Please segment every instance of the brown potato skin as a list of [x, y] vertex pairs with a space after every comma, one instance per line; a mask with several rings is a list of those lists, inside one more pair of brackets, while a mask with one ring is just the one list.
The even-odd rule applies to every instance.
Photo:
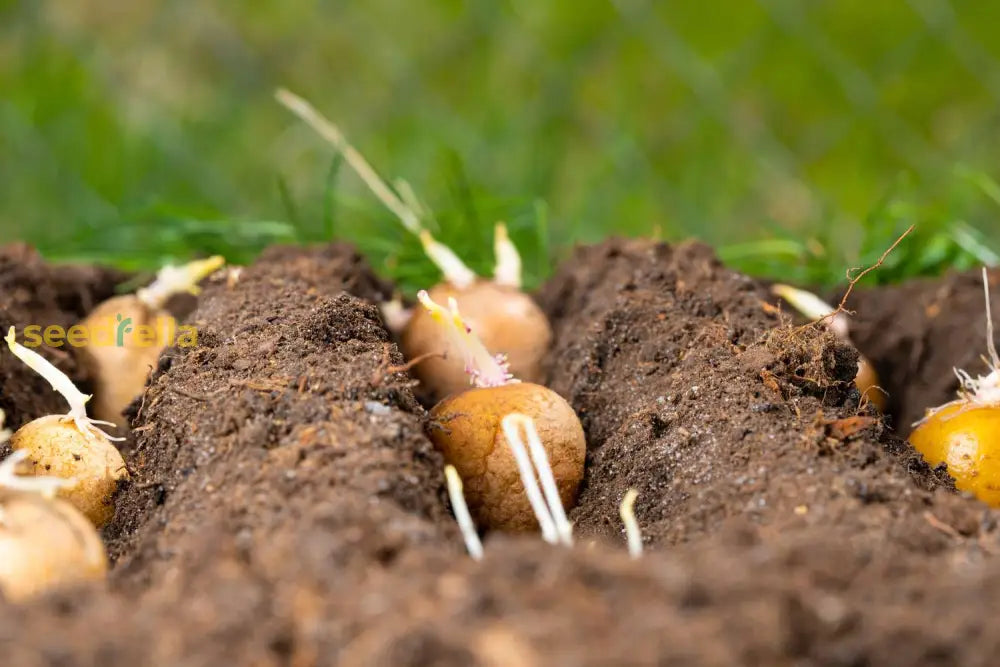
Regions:
[[43, 593], [59, 588], [104, 578], [108, 568], [105, 548], [92, 524], [71, 505], [58, 499], [48, 500], [37, 494], [0, 491], [0, 509], [4, 517], [0, 525], [0, 591], [9, 602], [21, 602]]
[[514, 532], [538, 531], [538, 524], [525, 492], [516, 463], [504, 436], [501, 420], [510, 413], [521, 413], [533, 418], [539, 435], [547, 453], [564, 507], [568, 510], [575, 502], [579, 485], [583, 478], [586, 453], [585, 435], [579, 420], [570, 405], [560, 396], [548, 388], [533, 383], [515, 383], [498, 387], [470, 389], [442, 401], [432, 408], [429, 436], [448, 462], [455, 466], [463, 481], [466, 502], [479, 527]]
[[862, 357], [859, 361], [858, 372], [855, 379], [855, 383], [862, 395], [866, 396], [869, 402], [877, 409], [881, 412], [885, 412], [887, 401], [886, 395], [882, 390], [878, 388], [879, 379], [873, 365], [866, 359]]
[[155, 368], [164, 346], [157, 344], [141, 346], [137, 343], [135, 332], [138, 326], [156, 326], [158, 318], [172, 316], [165, 311], [151, 308], [133, 295], [113, 297], [100, 305], [80, 324], [92, 329], [103, 320], [110, 319], [114, 321], [117, 315], [132, 319], [132, 333], [125, 334], [122, 347], [89, 345], [78, 349], [78, 357], [94, 380], [94, 396], [87, 408], [94, 419], [112, 422], [122, 428], [127, 428], [128, 424], [122, 413], [134, 398], [142, 394], [150, 371]]
[[121, 481], [128, 478], [128, 473], [122, 456], [112, 443], [100, 435], [88, 437], [79, 431], [73, 422], [62, 417], [54, 415], [35, 420], [24, 426], [11, 437], [10, 445], [13, 450], [26, 450], [29, 454], [24, 464], [35, 475], [77, 479], [76, 485], [58, 490], [57, 495], [75, 507], [98, 528], [110, 521], [114, 513], [114, 496]]
[[[552, 340], [552, 330], [544, 313], [529, 295], [516, 288], [482, 280], [461, 291], [448, 283], [439, 284], [429, 291], [430, 297], [437, 303], [447, 307], [449, 297], [455, 297], [463, 318], [492, 354], [506, 353], [512, 375], [527, 382], [537, 382], [543, 379], [543, 360]], [[469, 388], [470, 382], [461, 354], [451, 348], [425, 309], [418, 306], [401, 335], [400, 345], [407, 360], [431, 352], [448, 354], [446, 359], [434, 357], [421, 362], [412, 371], [432, 402]]]

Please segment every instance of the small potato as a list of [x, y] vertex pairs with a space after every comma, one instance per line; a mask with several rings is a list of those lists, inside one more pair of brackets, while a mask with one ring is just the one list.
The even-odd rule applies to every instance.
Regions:
[[[100, 305], [80, 324], [90, 331], [95, 331], [120, 321], [130, 321], [127, 334], [123, 331], [120, 347], [115, 339], [101, 344], [90, 344], [79, 349], [79, 359], [94, 380], [94, 397], [90, 405], [91, 414], [98, 420], [112, 422], [121, 428], [128, 427], [127, 421], [122, 414], [129, 404], [143, 392], [149, 374], [156, 366], [164, 345], [158, 342], [138, 341], [136, 333], [140, 327], [147, 326], [156, 328], [159, 322], [172, 316], [163, 310], [151, 307], [134, 295], [114, 297]], [[117, 331], [111, 328], [108, 335], [117, 336]]]
[[[511, 374], [528, 382], [541, 381], [543, 372], [542, 363], [552, 339], [552, 331], [546, 316], [530, 296], [515, 287], [479, 280], [468, 288], [459, 290], [449, 283], [439, 284], [429, 292], [430, 298], [438, 304], [447, 304], [450, 297], [455, 297], [464, 320], [489, 351], [506, 355]], [[431, 357], [413, 368], [413, 373], [434, 400], [465, 390], [470, 384], [462, 354], [450, 345], [425, 309], [418, 308], [401, 335], [401, 348], [407, 358], [412, 359], [427, 353], [444, 353], [446, 358]]]
[[520, 413], [532, 418], [547, 454], [563, 505], [568, 508], [573, 505], [584, 471], [586, 444], [582, 426], [569, 404], [556, 393], [540, 385], [529, 383], [510, 383], [502, 386], [470, 389], [441, 401], [431, 411], [430, 437], [449, 463], [456, 468], [463, 481], [465, 495], [470, 511], [481, 527], [517, 532], [536, 531], [538, 524], [522, 483], [516, 462], [506, 441], [500, 421], [510, 413]]
[[105, 549], [93, 525], [71, 505], [58, 499], [47, 500], [38, 494], [0, 491], [0, 591], [6, 599], [12, 602], [22, 602], [32, 597], [55, 589], [105, 578], [108, 566]]
[[121, 428], [129, 426], [122, 413], [132, 400], [143, 392], [149, 372], [156, 367], [160, 354], [166, 346], [174, 344], [180, 326], [165, 306], [172, 296], [185, 293], [199, 294], [198, 282], [223, 266], [226, 261], [220, 255], [178, 266], [167, 265], [160, 269], [154, 282], [134, 294], [112, 298], [99, 305], [80, 324], [89, 334], [88, 342], [80, 351], [81, 362], [90, 371], [95, 383], [95, 394], [89, 411], [99, 421], [112, 422]]
[[955, 480], [956, 489], [974, 494], [978, 499], [993, 507], [1000, 507], [1000, 418], [1000, 405], [978, 405], [969, 401], [955, 403], [945, 406], [926, 419], [909, 435], [909, 442], [932, 468], [945, 463], [949, 475]]
[[864, 397], [880, 412], [885, 412], [887, 405], [886, 395], [879, 386], [879, 379], [874, 367], [868, 359], [861, 357], [858, 364], [858, 372], [855, 378], [855, 384]]
[[128, 479], [126, 465], [119, 451], [100, 433], [83, 434], [73, 421], [63, 416], [52, 415], [35, 420], [25, 425], [11, 437], [10, 445], [13, 450], [25, 450], [29, 454], [23, 466], [29, 474], [76, 479], [76, 484], [59, 490], [56, 495], [70, 503], [99, 528], [109, 522], [114, 512], [114, 496], [121, 481]]

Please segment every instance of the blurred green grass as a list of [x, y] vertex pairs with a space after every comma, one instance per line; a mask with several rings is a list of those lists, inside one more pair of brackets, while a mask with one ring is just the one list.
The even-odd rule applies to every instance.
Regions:
[[617, 234], [704, 239], [737, 268], [790, 281], [826, 285], [842, 279], [846, 268], [872, 261], [911, 223], [919, 229], [873, 279], [890, 281], [993, 260], [1000, 247], [1000, 188], [996, 183], [1000, 138], [1000, 4], [973, 0], [888, 2], [776, 0], [553, 2], [471, 0], [241, 3], [152, 0], [0, 1], [0, 238], [31, 241], [51, 258], [112, 262], [135, 269], [211, 251], [245, 262], [267, 243], [341, 238], [357, 242], [379, 270], [411, 289], [436, 279], [417, 246], [319, 139], [271, 99], [279, 84], [305, 95], [339, 124], [386, 178], [406, 177], [433, 212], [439, 234], [481, 271], [489, 270], [492, 222], [507, 219], [534, 284], [571, 245]]

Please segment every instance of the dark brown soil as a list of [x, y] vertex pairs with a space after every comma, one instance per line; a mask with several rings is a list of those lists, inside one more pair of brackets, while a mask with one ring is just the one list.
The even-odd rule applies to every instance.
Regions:
[[[114, 295], [116, 285], [126, 279], [124, 273], [93, 267], [47, 265], [34, 250], [22, 244], [0, 245], [0, 337], [5, 336], [10, 326], [17, 325], [20, 330], [29, 325], [69, 327], [77, 323], [97, 304]], [[64, 412], [69, 408], [44, 380], [7, 352], [5, 343], [0, 343], [0, 408], [5, 411], [8, 424], [14, 428], [41, 416]], [[86, 390], [87, 378], [69, 350], [43, 347], [39, 351]]]
[[754, 282], [721, 266], [708, 247], [695, 244], [674, 247], [638, 242], [611, 242], [580, 251], [547, 286], [544, 297], [552, 312], [558, 339], [550, 385], [569, 398], [585, 421], [590, 447], [585, 488], [574, 516], [580, 530], [617, 538], [621, 531], [616, 505], [630, 486], [640, 492], [639, 515], [650, 543], [689, 541], [714, 532], [731, 519], [774, 527], [788, 524], [844, 525], [859, 539], [883, 540], [887, 517], [900, 519], [934, 506], [934, 489], [942, 484], [910, 449], [887, 433], [875, 414], [858, 409], [859, 395], [853, 384], [857, 355], [851, 347], [812, 327], [792, 329], [765, 301], [768, 295]]
[[[720, 266], [704, 246], [613, 241], [577, 252], [540, 295], [553, 317], [558, 342], [551, 356], [551, 386], [569, 399], [582, 417], [589, 443], [588, 473], [579, 505], [573, 512], [579, 543], [572, 551], [546, 546], [536, 539], [488, 536], [483, 564], [466, 557], [443, 496], [440, 460], [423, 434], [425, 417], [404, 375], [384, 373], [401, 359], [370, 302], [383, 288], [348, 248], [272, 252], [230, 285], [221, 278], [209, 286], [192, 320], [201, 328], [199, 348], [168, 352], [142, 401], [134, 405], [137, 445], [129, 457], [134, 482], [119, 498], [118, 515], [107, 536], [117, 563], [107, 588], [72, 591], [19, 608], [0, 606], [0, 654], [9, 665], [471, 665], [742, 664], [767, 665], [992, 664], [1000, 644], [991, 629], [1000, 607], [1000, 539], [994, 513], [954, 492], [871, 415], [858, 412], [853, 349], [812, 328], [793, 329], [762, 303], [766, 295], [751, 281]], [[625, 555], [617, 504], [628, 487], [640, 490], [637, 514], [647, 541], [647, 555], [634, 562]]]
[[[985, 304], [981, 271], [977, 270], [933, 280], [915, 280], [902, 285], [856, 291], [847, 306], [855, 313], [851, 323], [851, 339], [865, 355], [874, 360], [882, 384], [889, 393], [888, 411], [893, 415], [896, 428], [904, 435], [910, 432], [912, 424], [923, 417], [926, 409], [938, 406], [955, 398], [958, 381], [952, 369], [963, 369], [975, 376], [989, 371], [981, 359], [987, 353]], [[993, 270], [990, 275], [992, 308], [996, 318], [1000, 315], [1000, 271]]]

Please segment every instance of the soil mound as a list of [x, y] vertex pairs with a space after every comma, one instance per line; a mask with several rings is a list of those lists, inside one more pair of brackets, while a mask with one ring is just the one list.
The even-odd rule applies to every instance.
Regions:
[[[370, 300], [387, 294], [349, 247], [273, 250], [233, 281], [220, 277], [210, 284], [189, 321], [199, 327], [199, 346], [166, 352], [144, 396], [132, 408], [136, 442], [128, 457], [134, 483], [123, 491], [107, 539], [117, 562], [108, 586], [68, 591], [19, 608], [0, 605], [0, 651], [9, 665], [103, 664], [413, 665], [798, 664], [992, 664], [1000, 643], [990, 630], [1000, 606], [1000, 541], [995, 512], [957, 494], [887, 429], [877, 415], [860, 410], [852, 379], [858, 353], [826, 332], [785, 322], [756, 282], [722, 267], [705, 246], [617, 240], [577, 251], [539, 295], [556, 325], [549, 379], [583, 417], [589, 448], [586, 484], [573, 515], [579, 544], [571, 550], [546, 546], [537, 539], [488, 535], [483, 563], [466, 557], [444, 498], [440, 459], [424, 435], [425, 413], [413, 397], [410, 378], [386, 369], [403, 361]], [[626, 556], [617, 505], [628, 487], [640, 490], [637, 512], [648, 552], [638, 561]]]

